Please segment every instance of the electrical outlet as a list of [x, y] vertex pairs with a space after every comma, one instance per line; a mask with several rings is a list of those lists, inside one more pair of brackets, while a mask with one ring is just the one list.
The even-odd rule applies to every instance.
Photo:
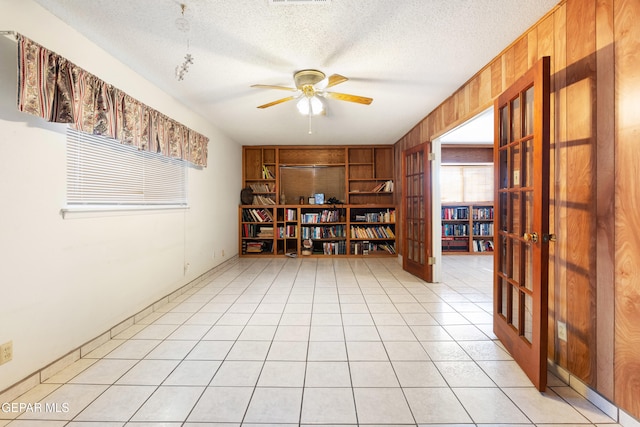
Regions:
[[1, 345], [0, 346], [0, 365], [8, 362], [12, 360], [13, 356], [13, 345], [12, 340]]
[[558, 339], [559, 339], [565, 342], [567, 341], [567, 327], [565, 322], [562, 322], [558, 321], [557, 323], [558, 335]]

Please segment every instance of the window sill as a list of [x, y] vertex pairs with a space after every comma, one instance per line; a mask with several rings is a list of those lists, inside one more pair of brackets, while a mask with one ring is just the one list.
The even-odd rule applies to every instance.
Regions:
[[155, 213], [163, 213], [175, 211], [183, 211], [189, 209], [189, 205], [118, 205], [90, 206], [75, 205], [73, 206], [66, 206], [59, 211], [63, 219], [85, 218], [89, 218], [130, 215], [139, 215]]

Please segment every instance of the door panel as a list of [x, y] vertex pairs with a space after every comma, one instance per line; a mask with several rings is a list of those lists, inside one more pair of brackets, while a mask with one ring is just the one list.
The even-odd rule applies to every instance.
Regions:
[[549, 185], [549, 58], [545, 57], [500, 96], [495, 102], [495, 132], [494, 153], [497, 213], [495, 228], [498, 232], [495, 239], [494, 276], [494, 332], [540, 391], [546, 388], [547, 360], [548, 265]]
[[402, 172], [403, 182], [403, 213], [404, 235], [403, 268], [407, 271], [428, 282], [432, 281], [433, 270], [428, 260], [432, 257], [431, 208], [431, 179], [430, 164], [428, 158], [430, 151], [430, 142], [426, 142], [403, 152]]

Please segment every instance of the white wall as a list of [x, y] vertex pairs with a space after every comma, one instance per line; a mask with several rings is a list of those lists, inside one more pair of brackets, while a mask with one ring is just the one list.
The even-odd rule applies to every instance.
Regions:
[[[16, 41], [0, 36], [0, 233], [0, 343], [13, 340], [14, 360], [0, 367], [0, 392], [209, 270], [237, 253], [237, 207], [241, 185], [241, 146], [225, 137], [202, 117], [183, 106], [51, 15], [31, 0], [0, 0], [0, 30], [16, 30], [170, 117], [209, 137], [208, 168], [189, 168], [189, 210], [63, 219], [59, 212], [65, 203], [65, 125], [47, 123], [43, 120], [16, 110]], [[188, 273], [184, 273], [184, 262], [191, 264]]]

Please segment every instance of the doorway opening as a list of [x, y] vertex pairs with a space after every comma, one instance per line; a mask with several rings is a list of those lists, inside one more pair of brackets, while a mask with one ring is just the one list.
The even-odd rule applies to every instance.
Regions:
[[484, 256], [489, 257], [486, 264], [491, 264], [493, 252], [493, 203], [494, 193], [493, 180], [494, 176], [493, 155], [494, 131], [494, 113], [491, 107], [433, 141], [433, 150], [435, 157], [433, 164], [433, 252], [436, 259], [434, 267], [434, 282], [442, 281], [443, 271], [450, 263], [444, 263], [443, 257], [450, 255]]

